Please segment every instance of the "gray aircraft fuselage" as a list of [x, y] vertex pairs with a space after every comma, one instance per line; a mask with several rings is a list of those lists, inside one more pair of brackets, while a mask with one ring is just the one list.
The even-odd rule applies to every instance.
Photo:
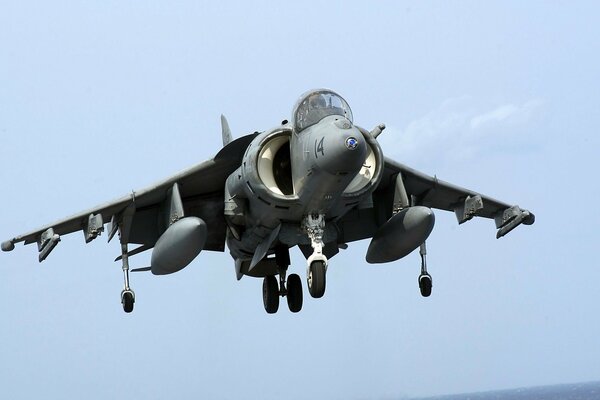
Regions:
[[[427, 271], [425, 242], [434, 227], [435, 219], [432, 208], [453, 211], [460, 225], [476, 216], [494, 219], [498, 239], [522, 224], [531, 225], [536, 217], [529, 211], [431, 177], [384, 157], [377, 138], [386, 126], [380, 125], [370, 132], [354, 124], [350, 107], [342, 97], [329, 89], [317, 89], [303, 94], [293, 108], [291, 121], [264, 132], [233, 139], [226, 119], [221, 116], [223, 148], [211, 159], [147, 188], [3, 242], [2, 251], [12, 251], [17, 242], [37, 243], [40, 263], [57, 246], [61, 235], [81, 230], [87, 243], [97, 238], [104, 229], [105, 221], [110, 220], [108, 240], [119, 234], [124, 284], [121, 299], [125, 312], [132, 312], [135, 295], [129, 284], [129, 257], [152, 248], [151, 265], [132, 271], [150, 271], [156, 275], [171, 274], [185, 268], [204, 250], [224, 251], [226, 243], [234, 260], [237, 280], [246, 275], [263, 278], [263, 302], [267, 313], [277, 312], [280, 297], [286, 297], [290, 311], [297, 312], [302, 308], [302, 284], [298, 274], [286, 275], [290, 262], [289, 249], [297, 245], [307, 259], [307, 285], [312, 298], [324, 296], [328, 261], [350, 242], [371, 237], [365, 260], [369, 263], [386, 263], [400, 259], [418, 248], [421, 258], [420, 291], [425, 298], [431, 294], [432, 280]], [[140, 244], [137, 248], [129, 251], [128, 244]]]
[[[330, 115], [299, 133], [289, 123], [258, 135], [251, 143], [244, 158], [245, 162], [229, 177], [226, 183], [225, 214], [230, 227], [240, 232], [237, 238], [229, 235], [227, 244], [234, 258], [244, 260], [251, 259], [259, 243], [264, 239], [263, 234], [283, 224], [278, 239], [287, 245], [310, 244], [299, 223], [308, 215], [323, 215], [326, 221], [343, 215], [366, 199], [377, 186], [383, 157], [380, 146], [367, 131], [353, 125], [351, 121], [339, 115]], [[335, 230], [325, 230], [325, 243], [334, 240]], [[369, 155], [378, 161], [372, 165], [364, 165]], [[276, 165], [260, 165], [263, 161], [272, 159]], [[362, 168], [367, 171], [362, 176], [362, 182], [357, 177]], [[273, 178], [272, 182], [268, 171], [274, 171]], [[354, 180], [358, 180], [358, 184], [350, 185]], [[264, 182], [274, 183], [273, 187]], [[270, 151], [272, 155], [264, 155]]]

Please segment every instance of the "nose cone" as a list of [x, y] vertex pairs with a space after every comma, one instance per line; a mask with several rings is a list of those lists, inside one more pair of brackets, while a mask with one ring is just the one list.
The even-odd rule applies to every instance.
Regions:
[[358, 172], [364, 163], [367, 155], [367, 144], [361, 132], [350, 124], [344, 125], [337, 121], [325, 127], [327, 131], [316, 132], [315, 149], [315, 159], [318, 166], [322, 169], [334, 175], [354, 174]]

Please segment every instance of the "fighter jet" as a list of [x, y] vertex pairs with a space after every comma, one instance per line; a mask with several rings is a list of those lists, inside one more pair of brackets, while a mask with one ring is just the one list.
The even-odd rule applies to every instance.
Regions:
[[460, 225], [476, 216], [494, 219], [498, 239], [522, 224], [529, 225], [534, 222], [534, 214], [518, 206], [505, 203], [432, 177], [385, 157], [377, 139], [386, 126], [382, 124], [369, 131], [355, 124], [349, 105], [339, 94], [327, 89], [317, 89], [303, 94], [294, 106], [291, 118], [268, 130], [233, 139], [227, 120], [221, 116], [223, 148], [211, 159], [146, 188], [3, 242], [2, 251], [12, 251], [16, 243], [37, 244], [40, 262], [46, 259], [63, 235], [82, 230], [86, 244], [95, 239], [107, 228], [108, 242], [118, 233], [122, 254], [114, 261], [121, 261], [124, 279], [121, 301], [125, 313], [132, 312], [136, 298], [130, 284], [129, 257], [152, 249], [150, 266], [131, 271], [149, 271], [155, 275], [172, 274], [186, 267], [204, 250], [224, 252], [226, 245], [234, 261], [237, 280], [247, 276], [263, 278], [263, 304], [267, 313], [277, 313], [281, 297], [286, 297], [290, 312], [300, 312], [303, 302], [302, 280], [297, 274], [286, 275], [290, 264], [289, 249], [297, 245], [306, 258], [306, 275], [308, 291], [313, 298], [320, 298], [325, 294], [327, 272], [331, 259], [350, 242], [371, 238], [365, 259], [369, 263], [387, 263], [401, 259], [418, 248], [421, 256], [421, 272], [418, 279], [421, 296], [428, 297], [432, 292], [432, 279], [427, 270], [425, 243], [435, 224], [432, 208], [454, 212]]

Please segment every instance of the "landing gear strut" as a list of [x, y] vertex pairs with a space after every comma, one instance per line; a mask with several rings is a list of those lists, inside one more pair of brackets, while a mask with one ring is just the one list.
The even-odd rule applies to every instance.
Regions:
[[123, 266], [122, 267], [124, 275], [124, 288], [121, 294], [121, 301], [123, 308], [126, 313], [130, 313], [133, 311], [135, 300], [135, 294], [130, 287], [129, 282], [129, 268], [128, 257], [127, 244], [121, 244]]
[[287, 297], [288, 308], [291, 312], [296, 313], [300, 311], [302, 307], [303, 301], [302, 285], [300, 277], [296, 274], [292, 274], [286, 279], [287, 269], [290, 263], [289, 254], [289, 249], [286, 247], [278, 247], [275, 252], [279, 273], [279, 283], [275, 275], [265, 277], [263, 281], [263, 302], [266, 312], [270, 314], [277, 313], [279, 306], [279, 298], [284, 296]]
[[421, 273], [418, 279], [420, 292], [423, 297], [428, 297], [431, 295], [432, 287], [432, 279], [431, 275], [427, 273], [426, 254], [426, 245], [424, 241], [420, 246], [421, 266]]
[[313, 298], [319, 298], [323, 296], [325, 292], [326, 282], [326, 273], [328, 262], [327, 258], [323, 253], [323, 239], [325, 224], [324, 215], [318, 214], [316, 215], [307, 215], [303, 221], [303, 228], [310, 240], [313, 253], [307, 260], [308, 264], [307, 269], [307, 280], [309, 292]]

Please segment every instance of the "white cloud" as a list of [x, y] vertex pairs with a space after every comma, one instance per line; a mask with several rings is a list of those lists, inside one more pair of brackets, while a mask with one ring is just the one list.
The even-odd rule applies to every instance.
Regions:
[[504, 122], [509, 122], [524, 123], [528, 121], [533, 114], [543, 103], [540, 99], [532, 99], [521, 105], [507, 104], [499, 106], [491, 111], [475, 116], [470, 121], [470, 127], [474, 130], [484, 127], [488, 124], [495, 124], [497, 125]]
[[497, 108], [492, 111], [473, 117], [470, 121], [470, 125], [471, 129], [477, 129], [483, 125], [488, 123], [501, 122], [507, 119], [512, 115], [518, 112], [518, 108], [512, 104], [506, 104], [508, 105], [503, 105]]
[[502, 104], [492, 107], [482, 107], [476, 99], [468, 96], [446, 99], [440, 106], [430, 111], [424, 115], [411, 121], [403, 128], [389, 127], [387, 142], [392, 141], [391, 146], [386, 144], [387, 148], [393, 148], [391, 155], [401, 156], [405, 158], [422, 158], [424, 153], [431, 158], [445, 159], [452, 158], [467, 158], [483, 149], [491, 149], [498, 151], [516, 141], [515, 137], [520, 142], [527, 140], [526, 136], [529, 135], [531, 141], [536, 133], [529, 124], [535, 116], [539, 114], [544, 103], [541, 99], [531, 99], [523, 103], [512, 103]]

